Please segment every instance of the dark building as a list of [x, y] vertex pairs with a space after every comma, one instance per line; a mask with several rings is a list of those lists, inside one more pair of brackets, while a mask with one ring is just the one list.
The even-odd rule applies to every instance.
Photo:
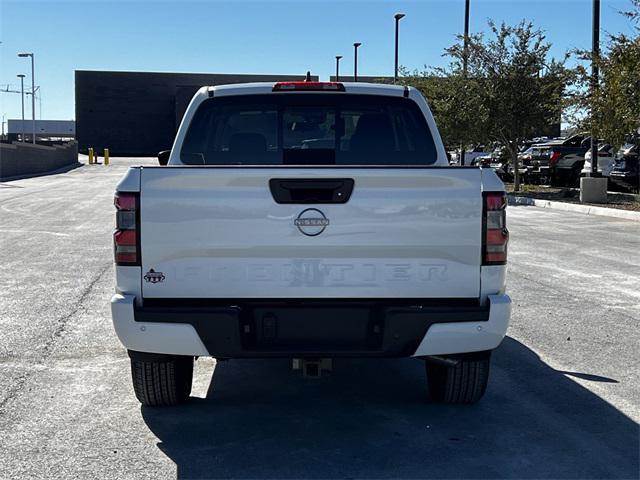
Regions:
[[170, 148], [183, 115], [191, 98], [201, 86], [266, 81], [303, 80], [305, 75], [259, 75], [170, 73], [96, 71], [75, 71], [76, 136], [79, 143], [79, 150], [85, 153], [90, 146], [98, 149], [109, 148], [112, 155], [156, 155], [158, 151]]

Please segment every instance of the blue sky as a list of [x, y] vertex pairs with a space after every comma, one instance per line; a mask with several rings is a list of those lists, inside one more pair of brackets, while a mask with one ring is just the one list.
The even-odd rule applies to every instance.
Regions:
[[[221, 2], [145, 1], [137, 2], [92, 0], [68, 2], [48, 1], [44, 2], [0, 0], [0, 86], [19, 90], [18, 72], [28, 74], [24, 82], [30, 86], [30, 62], [15, 55], [20, 51], [34, 51], [36, 56], [36, 84], [42, 86], [42, 119], [74, 119], [74, 69], [244, 73], [264, 73], [303, 74], [308, 70], [324, 79], [334, 72], [334, 55], [344, 55], [340, 70], [347, 75], [353, 72], [353, 41], [363, 42], [359, 52], [359, 74], [364, 75], [393, 75], [393, 56], [394, 14], [401, 11], [407, 15], [401, 22], [400, 63], [410, 69], [443, 64], [442, 52], [462, 29], [464, 0], [396, 2], [386, 1], [357, 1]], [[557, 57], [573, 47], [589, 48], [591, 41], [591, 0], [498, 0], [471, 0], [471, 32], [485, 31], [488, 18], [513, 24], [525, 18], [545, 30]], [[617, 12], [630, 6], [628, 0], [602, 0], [601, 17], [602, 32], [632, 33], [631, 24]], [[20, 118], [20, 94], [0, 93], [0, 113], [7, 118]]]

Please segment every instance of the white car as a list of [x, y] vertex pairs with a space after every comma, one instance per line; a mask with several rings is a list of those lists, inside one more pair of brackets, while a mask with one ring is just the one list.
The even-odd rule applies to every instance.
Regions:
[[161, 166], [131, 168], [117, 186], [115, 199], [117, 226], [115, 233], [116, 292], [110, 303], [116, 333], [130, 355], [135, 395], [147, 406], [175, 405], [189, 398], [194, 358], [290, 358], [309, 375], [316, 375], [336, 357], [412, 357], [425, 362], [430, 395], [439, 402], [470, 403], [481, 399], [487, 385], [491, 352], [503, 341], [510, 318], [511, 300], [505, 293], [507, 246], [505, 187], [492, 169], [450, 167], [429, 106], [416, 88], [363, 83], [285, 82], [202, 87], [190, 102], [171, 151], [160, 153]]
[[[613, 146], [609, 144], [603, 144], [598, 149], [598, 170], [601, 175], [608, 178], [615, 165], [615, 150]], [[588, 150], [585, 155], [585, 163], [580, 175], [583, 176], [589, 176], [592, 172], [592, 161], [591, 163], [592, 155], [591, 150]]]
[[[481, 145], [479, 146], [471, 147], [467, 150], [465, 150], [464, 161], [461, 166], [466, 166], [475, 165], [474, 160], [480, 157], [488, 155], [489, 153], [485, 151], [485, 146]], [[460, 165], [460, 150], [456, 150], [451, 156], [451, 164], [456, 165]]]

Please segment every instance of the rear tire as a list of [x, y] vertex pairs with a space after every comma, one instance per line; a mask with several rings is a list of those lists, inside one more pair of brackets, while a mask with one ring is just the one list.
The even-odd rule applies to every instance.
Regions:
[[426, 361], [426, 369], [429, 392], [432, 399], [439, 402], [457, 404], [472, 404], [481, 399], [486, 390], [489, 376], [491, 351], [457, 355], [448, 357], [459, 362], [454, 366], [449, 366], [429, 360]]
[[172, 406], [182, 403], [188, 398], [191, 391], [193, 372], [193, 357], [183, 356], [164, 356], [159, 360], [149, 360], [131, 359], [131, 368], [134, 391], [137, 398], [144, 406], [156, 407], [161, 406]]

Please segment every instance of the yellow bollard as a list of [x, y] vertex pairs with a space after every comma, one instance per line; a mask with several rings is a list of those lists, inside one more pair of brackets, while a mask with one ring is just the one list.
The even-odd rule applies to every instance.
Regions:
[[106, 148], [104, 150], [104, 165], [107, 166], [109, 165], [109, 150], [110, 149]]
[[93, 164], [94, 162], [94, 150], [91, 146], [88, 150], [88, 162], [89, 164]]

